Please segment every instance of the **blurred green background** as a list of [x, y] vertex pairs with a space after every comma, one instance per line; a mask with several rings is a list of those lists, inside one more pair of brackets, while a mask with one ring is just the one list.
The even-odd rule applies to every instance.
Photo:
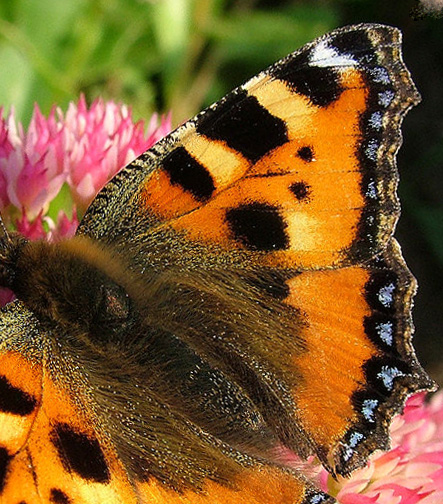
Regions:
[[404, 254], [420, 285], [414, 317], [418, 352], [426, 367], [443, 383], [443, 200], [443, 33], [442, 0], [373, 0], [332, 0], [326, 1], [262, 0], [0, 0], [0, 104], [8, 110], [13, 104], [18, 118], [26, 124], [36, 102], [46, 115], [54, 103], [66, 109], [68, 103], [84, 92], [89, 103], [97, 96], [124, 102], [132, 107], [136, 118], [148, 118], [153, 111], [172, 111], [175, 125], [191, 116], [249, 77], [316, 36], [341, 25], [360, 22], [383, 22], [400, 27], [404, 34], [404, 56], [424, 101], [408, 115], [404, 125], [404, 144], [399, 155], [403, 212], [397, 234], [403, 246]]

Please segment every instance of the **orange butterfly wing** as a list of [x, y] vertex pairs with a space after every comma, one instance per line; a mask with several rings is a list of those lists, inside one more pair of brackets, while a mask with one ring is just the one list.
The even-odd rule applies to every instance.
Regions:
[[[140, 203], [179, 232], [183, 232], [192, 240], [222, 244], [227, 251], [235, 247], [261, 252], [261, 260], [264, 265], [301, 269], [320, 268], [353, 260], [345, 255], [352, 245], [359, 249], [361, 244], [355, 232], [367, 203], [361, 190], [362, 174], [355, 151], [360, 140], [358, 127], [361, 115], [365, 112], [368, 89], [358, 69], [348, 69], [341, 76], [343, 91], [328, 107], [314, 106], [308, 97], [294, 93], [285, 82], [269, 74], [249, 83], [232, 98], [233, 103], [223, 103], [202, 117], [202, 123], [186, 132], [179, 146], [165, 156], [166, 169], [152, 174], [145, 183], [140, 196]], [[187, 194], [177, 197], [176, 172], [192, 160], [211, 172], [213, 190], [208, 201], [201, 202]], [[270, 144], [257, 160], [247, 153], [241, 154], [234, 147], [246, 149], [250, 146], [231, 145], [225, 140], [213, 139], [223, 134], [216, 127], [224, 132], [233, 131], [234, 139], [241, 134], [235, 130], [236, 121], [241, 125], [248, 120], [248, 115], [262, 125], [263, 133], [253, 138], [260, 146], [263, 137], [268, 137]], [[212, 158], [223, 160], [223, 165], [214, 174]], [[229, 113], [231, 107], [238, 107], [238, 117]], [[340, 142], [340, 149], [333, 147]]]
[[[136, 504], [158, 502], [200, 504], [217, 504], [249, 502], [259, 504], [275, 503], [288, 504], [332, 503], [333, 501], [311, 486], [307, 481], [288, 470], [263, 464], [238, 454], [239, 459], [236, 477], [223, 484], [210, 479], [205, 480], [198, 492], [191, 490], [177, 492], [155, 478], [150, 478], [146, 481], [133, 481], [128, 474], [98, 418], [92, 420], [86, 392], [78, 383], [66, 381], [67, 371], [61, 366], [54, 370], [49, 369], [56, 361], [53, 356], [58, 352], [50, 344], [34, 318], [25, 307], [16, 302], [4, 308], [0, 328], [3, 335], [8, 335], [0, 352], [0, 367], [7, 375], [0, 375], [0, 502], [10, 504], [25, 502], [29, 504], [114, 503]], [[9, 334], [18, 322], [27, 324], [29, 334]]]
[[1, 471], [1, 502], [9, 503], [72, 502], [137, 502], [126, 473], [109, 447], [98, 442], [89, 420], [71, 400], [71, 395], [59, 381], [54, 381], [47, 366], [46, 352], [50, 349], [43, 334], [33, 333], [40, 328], [35, 320], [24, 307], [15, 303], [5, 308], [1, 334], [6, 335], [18, 320], [22, 323], [26, 322], [29, 332], [26, 336], [17, 334], [10, 338], [10, 350], [0, 352], [0, 367], [7, 375], [1, 375], [2, 403], [0, 410], [0, 435], [2, 450]]

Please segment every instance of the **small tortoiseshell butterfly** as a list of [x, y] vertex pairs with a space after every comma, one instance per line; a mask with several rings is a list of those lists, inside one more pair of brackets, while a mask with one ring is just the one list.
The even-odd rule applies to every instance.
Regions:
[[182, 126], [120, 172], [98, 195], [82, 220], [76, 237], [61, 243], [31, 242], [4, 230], [0, 244], [0, 284], [12, 288], [19, 299], [3, 308], [0, 315], [0, 502], [7, 504], [187, 503], [194, 504], [314, 504], [335, 502], [297, 472], [268, 461], [276, 445], [284, 445], [302, 457], [314, 454], [332, 474], [345, 475], [364, 464], [372, 450], [388, 448], [388, 424], [410, 394], [433, 386], [417, 361], [411, 343], [411, 303], [416, 285], [392, 236], [399, 213], [395, 156], [401, 142], [400, 125], [406, 111], [420, 99], [400, 56], [400, 31], [386, 26], [367, 24], [339, 29], [311, 43], [272, 66]]

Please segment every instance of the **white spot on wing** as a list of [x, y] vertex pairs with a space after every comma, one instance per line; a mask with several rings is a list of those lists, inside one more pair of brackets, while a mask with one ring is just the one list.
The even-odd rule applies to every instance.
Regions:
[[378, 298], [380, 302], [383, 306], [388, 307], [392, 306], [392, 305], [394, 301], [393, 295], [395, 291], [395, 285], [391, 283], [381, 288], [380, 289], [378, 293]]
[[385, 84], [390, 84], [391, 82], [387, 69], [383, 67], [375, 67], [371, 69], [370, 68], [369, 72], [375, 82]]
[[386, 108], [390, 105], [393, 100], [395, 96], [394, 92], [390, 90], [388, 90], [378, 94], [378, 100], [379, 104]]
[[353, 432], [350, 438], [349, 444], [351, 447], [355, 447], [364, 439], [364, 435], [362, 433], [355, 431], [357, 432]]
[[394, 379], [400, 376], [404, 376], [404, 373], [396, 367], [382, 366], [381, 371], [377, 375], [378, 378], [382, 380], [385, 387], [388, 391], [392, 391]]
[[369, 422], [374, 423], [375, 421], [375, 411], [379, 403], [378, 400], [374, 399], [368, 399], [363, 402], [362, 411], [362, 412], [364, 416]]
[[367, 148], [366, 146], [365, 152], [368, 158], [372, 161], [376, 161], [377, 159], [377, 153], [379, 146], [378, 141], [374, 139], [371, 139], [368, 143]]
[[338, 50], [328, 45], [327, 41], [323, 41], [318, 44], [313, 48], [312, 53], [310, 59], [310, 65], [313, 66], [323, 67], [336, 66], [355, 66], [357, 62], [355, 60], [351, 55], [344, 53], [339, 53]]
[[393, 323], [391, 322], [384, 322], [386, 323], [381, 323], [376, 326], [376, 329], [379, 336], [382, 341], [386, 344], [390, 346], [392, 346], [393, 342]]
[[320, 494], [315, 494], [317, 495], [313, 495], [310, 499], [310, 503], [313, 504], [320, 504], [324, 502], [325, 502], [325, 496]]
[[371, 127], [376, 130], [380, 130], [382, 126], [382, 113], [378, 111], [373, 113], [370, 117], [368, 122]]
[[361, 433], [356, 431], [351, 434], [349, 442], [344, 445], [346, 448], [344, 455], [343, 453], [343, 458], [345, 462], [347, 461], [351, 458], [355, 451], [355, 447], [364, 439], [364, 435]]
[[376, 181], [371, 180], [368, 184], [366, 193], [367, 197], [368, 197], [375, 200], [376, 198], [377, 200], [378, 194], [377, 188], [375, 182]]

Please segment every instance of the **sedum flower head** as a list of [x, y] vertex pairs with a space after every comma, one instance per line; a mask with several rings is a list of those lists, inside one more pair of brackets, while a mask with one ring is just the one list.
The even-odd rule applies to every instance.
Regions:
[[45, 225], [52, 236], [71, 234], [75, 230], [76, 217], [68, 224], [66, 215], [61, 214], [54, 223], [47, 215], [50, 204], [59, 193], [63, 185], [67, 184], [74, 205], [83, 212], [97, 193], [112, 176], [120, 169], [150, 147], [170, 130], [170, 117], [160, 119], [154, 114], [146, 128], [142, 121], [134, 122], [131, 112], [126, 106], [97, 99], [89, 108], [82, 96], [77, 104], [71, 103], [66, 113], [55, 106], [46, 119], [36, 105], [27, 131], [16, 122], [13, 109], [6, 118], [0, 108], [0, 203], [3, 217], [31, 238], [41, 238], [45, 233]]

